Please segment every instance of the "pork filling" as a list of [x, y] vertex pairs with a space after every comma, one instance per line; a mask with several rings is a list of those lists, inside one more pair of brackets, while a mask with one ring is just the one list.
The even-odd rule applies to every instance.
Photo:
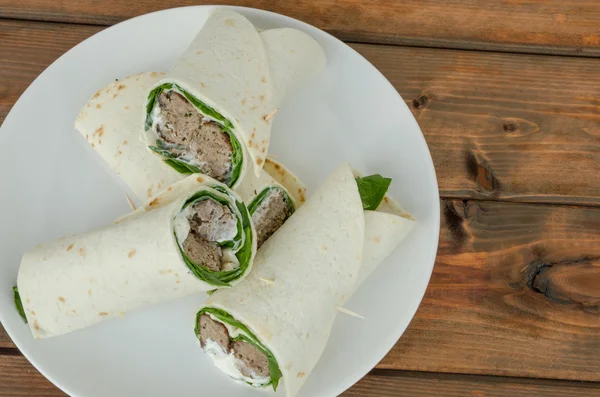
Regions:
[[243, 376], [254, 379], [269, 377], [270, 373], [269, 365], [267, 357], [262, 351], [252, 344], [244, 341], [234, 341], [230, 336], [226, 326], [220, 322], [212, 319], [210, 315], [206, 314], [201, 314], [198, 327], [200, 343], [203, 348], [211, 341], [215, 342], [228, 354], [234, 355], [236, 368]]
[[187, 207], [180, 216], [185, 216], [189, 225], [189, 230], [182, 244], [182, 248], [189, 259], [194, 263], [213, 271], [233, 270], [240, 265], [236, 262], [233, 255], [227, 255], [226, 249], [222, 248], [219, 243], [232, 240], [237, 235], [237, 219], [228, 207], [210, 199], [206, 199], [197, 202]]
[[165, 146], [173, 156], [200, 168], [203, 173], [226, 184], [231, 178], [233, 149], [229, 135], [224, 131], [220, 125], [201, 114], [194, 105], [187, 100], [184, 96], [175, 91], [164, 91], [158, 95], [156, 108], [157, 114], [155, 126], [156, 134], [165, 142]]
[[252, 214], [252, 218], [257, 234], [257, 246], [259, 247], [274, 233], [280, 228], [292, 213], [290, 206], [284, 193], [281, 189], [274, 189], [259, 205]]

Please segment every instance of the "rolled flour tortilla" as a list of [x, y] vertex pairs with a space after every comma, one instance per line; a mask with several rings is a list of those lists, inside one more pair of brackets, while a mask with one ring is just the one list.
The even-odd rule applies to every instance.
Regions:
[[[283, 379], [287, 397], [295, 396], [304, 383], [319, 359], [325, 347], [339, 306], [346, 302], [362, 281], [390, 253], [413, 226], [414, 221], [386, 195], [384, 208], [393, 213], [357, 209], [356, 202], [345, 199], [349, 194], [356, 196], [356, 183], [350, 169], [345, 165], [332, 174], [315, 194], [265, 244], [258, 252], [253, 273], [241, 284], [234, 289], [216, 291], [197, 314], [195, 331], [205, 352], [209, 355], [217, 367], [234, 379], [258, 387], [276, 387]], [[349, 215], [365, 223], [351, 225], [342, 215]], [[363, 226], [362, 241], [356, 241]]]
[[[258, 249], [276, 231], [277, 231], [304, 201], [306, 188], [298, 178], [288, 169], [281, 164], [267, 158], [265, 165], [258, 179], [252, 175], [247, 175], [243, 182], [236, 190], [247, 206], [257, 233]], [[271, 176], [270, 170], [280, 176], [288, 182], [284, 185]]]
[[[134, 75], [110, 84], [96, 93], [81, 110], [75, 122], [76, 129], [83, 135], [102, 158], [125, 182], [139, 199], [143, 201], [175, 182], [184, 178], [192, 169], [184, 164], [178, 164], [172, 159], [167, 159], [148, 148], [153, 147], [160, 151], [152, 137], [152, 131], [144, 132], [147, 110], [148, 93], [168, 77], [165, 73], [148, 72]], [[322, 71], [325, 66], [325, 56], [322, 48], [314, 39], [302, 32], [287, 28], [262, 31], [260, 37], [266, 50], [273, 94], [271, 106], [277, 108], [284, 97], [312, 76]], [[234, 90], [237, 75], [232, 76], [232, 69], [228, 68], [229, 74], [224, 74], [223, 70], [218, 71], [215, 82], [208, 85], [206, 81], [195, 82], [202, 90], [203, 97], [224, 86]], [[258, 136], [250, 129], [249, 136], [244, 124], [241, 129], [234, 129], [238, 141], [244, 146], [253, 146], [266, 138], [258, 140]], [[239, 98], [232, 112], [246, 112], [254, 106]], [[265, 128], [270, 133], [270, 123], [259, 120], [265, 134]], [[195, 57], [191, 45], [186, 54]], [[246, 95], [254, 96], [260, 100], [260, 95], [247, 92]], [[244, 177], [241, 173], [236, 183], [240, 184]], [[222, 44], [226, 44], [226, 36], [221, 36]], [[255, 160], [247, 159], [248, 163], [256, 164]], [[198, 115], [191, 111], [184, 114]], [[206, 76], [205, 72], [194, 74]], [[221, 106], [212, 110], [221, 111]], [[232, 68], [235, 63], [227, 62]], [[218, 94], [219, 99], [225, 92]], [[239, 67], [247, 67], [247, 63]], [[227, 106], [235, 105], [228, 102]], [[201, 61], [196, 59], [195, 64]]]
[[63, 334], [92, 325], [108, 318], [120, 316], [132, 310], [201, 292], [236, 285], [250, 272], [256, 250], [256, 235], [246, 207], [240, 197], [224, 185], [203, 175], [192, 175], [188, 179], [173, 185], [131, 214], [104, 228], [39, 245], [23, 256], [18, 275], [18, 290], [28, 323], [35, 338], [44, 338]]

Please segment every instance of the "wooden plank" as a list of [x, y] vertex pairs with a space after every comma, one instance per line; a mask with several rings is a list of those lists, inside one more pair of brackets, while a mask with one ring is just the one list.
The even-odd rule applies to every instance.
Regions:
[[0, 325], [0, 348], [8, 348], [15, 347], [12, 341], [1, 324]]
[[600, 56], [600, 11], [595, 0], [538, 0], [534, 1], [510, 0], [500, 2], [495, 0], [480, 1], [468, 0], [301, 0], [283, 0], [275, 2], [267, 0], [141, 0], [133, 2], [125, 2], [118, 0], [107, 0], [100, 2], [29, 0], [0, 0], [0, 17], [94, 24], [112, 24], [139, 15], [158, 10], [180, 6], [204, 4], [228, 4], [265, 9], [294, 17], [314, 25], [329, 32], [346, 41], [438, 47]]
[[559, 206], [449, 200], [442, 203], [443, 222], [437, 261], [427, 292], [415, 318], [399, 342], [381, 362], [379, 368], [579, 380], [600, 381], [600, 209]]
[[377, 368], [435, 372], [487, 374], [492, 375], [594, 381], [600, 380], [600, 209], [559, 206], [452, 200], [445, 200], [442, 206], [443, 221], [438, 256], [427, 293], [415, 318], [399, 342], [379, 364]]
[[590, 397], [600, 395], [600, 383], [589, 383], [532, 379], [508, 378], [500, 377], [429, 373], [397, 371], [375, 371], [365, 377], [341, 396], [346, 397], [358, 396], [363, 397], [434, 397], [463, 397], [467, 396], [480, 397], [532, 397]]
[[[600, 76], [600, 59], [505, 54], [368, 45], [353, 45], [387, 77], [407, 101], [425, 134], [435, 163], [441, 195], [445, 197], [595, 205], [600, 205]], [[0, 21], [0, 51], [11, 56], [0, 58], [0, 121], [32, 80], [52, 61], [75, 44], [98, 31], [101, 27], [15, 21]]]
[[441, 196], [447, 197], [590, 205], [600, 205], [600, 73], [600, 59], [571, 58], [550, 56], [505, 54], [467, 51], [420, 49], [387, 46], [353, 45], [387, 77], [407, 102], [422, 129], [434, 160]]
[[[430, 373], [415, 373], [399, 371], [389, 371], [382, 375], [368, 375], [343, 394], [344, 397], [358, 396], [373, 397], [429, 397], [433, 396], [456, 397], [472, 396], [499, 397], [509, 396], [518, 397], [527, 397], [531, 396], [544, 397], [591, 397], [600, 394], [600, 384], [590, 383], [507, 378], [480, 376], [450, 375]], [[68, 396], [45, 379], [24, 357], [19, 355], [0, 355], [0, 397], [34, 396], [39, 397], [64, 397]]]

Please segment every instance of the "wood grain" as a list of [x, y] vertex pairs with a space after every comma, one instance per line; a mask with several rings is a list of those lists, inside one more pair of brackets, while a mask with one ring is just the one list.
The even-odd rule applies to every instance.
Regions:
[[158, 10], [180, 6], [204, 4], [230, 4], [265, 9], [300, 19], [327, 31], [346, 41], [437, 47], [584, 55], [600, 56], [600, 10], [595, 0], [538, 0], [534, 1], [514, 0], [499, 1], [493, 0], [361, 0], [282, 0], [275, 2], [267, 0], [142, 0], [131, 2], [116, 0], [90, 1], [0, 0], [0, 17], [91, 24], [112, 24], [139, 15]]
[[577, 380], [600, 381], [600, 282], [600, 209], [559, 206], [452, 200], [445, 200], [441, 208], [443, 221], [438, 256], [428, 290], [417, 314], [403, 337], [377, 367], [387, 369]]
[[[453, 397], [503, 397], [509, 395], [513, 397], [590, 397], [598, 395], [600, 391], [600, 384], [573, 382], [538, 380], [528, 380], [481, 376], [450, 375], [396, 371], [388, 372], [376, 371], [375, 374], [369, 374], [340, 396], [347, 397], [355, 396], [374, 397], [430, 397], [434, 396]], [[19, 355], [0, 355], [0, 397], [64, 397], [68, 396], [46, 380], [24, 357]]]
[[520, 379], [500, 377], [426, 373], [398, 371], [374, 371], [340, 396], [347, 397], [357, 396], [364, 397], [394, 397], [398, 396], [413, 397], [508, 397], [592, 397], [600, 394], [600, 384], [563, 381], [555, 381], [535, 379]]
[[[388, 78], [405, 99], [422, 128], [434, 159], [441, 195], [445, 197], [595, 205], [600, 205], [600, 76], [600, 59], [507, 54], [370, 45], [352, 45]], [[11, 56], [0, 58], [0, 120], [4, 117], [21, 93], [48, 64], [77, 43], [102, 29], [101, 27], [15, 21], [0, 21], [0, 51]]]
[[445, 200], [442, 205], [442, 224], [440, 244], [435, 267], [426, 295], [413, 321], [399, 342], [380, 364], [379, 368], [580, 380], [600, 381], [600, 362], [597, 358], [600, 353], [600, 285], [597, 281], [600, 273], [600, 209], [560, 206]]

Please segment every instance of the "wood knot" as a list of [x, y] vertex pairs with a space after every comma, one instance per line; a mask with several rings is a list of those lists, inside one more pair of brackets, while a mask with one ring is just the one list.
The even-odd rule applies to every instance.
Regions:
[[503, 129], [505, 132], [512, 133], [518, 130], [518, 125], [513, 122], [508, 121], [503, 124]]
[[596, 313], [600, 312], [600, 267], [598, 263], [598, 258], [583, 257], [580, 258], [555, 262], [544, 262], [537, 260], [532, 262], [528, 265], [527, 284], [531, 290], [544, 296], [549, 300], [563, 304], [573, 304], [579, 306], [583, 311]]
[[477, 154], [472, 151], [467, 151], [465, 154], [465, 165], [469, 175], [477, 184], [479, 190], [489, 193], [497, 193], [500, 189], [501, 185], [488, 162], [483, 156]]
[[417, 109], [420, 109], [426, 106], [429, 100], [427, 96], [423, 95], [419, 95], [419, 96], [415, 98], [412, 102], [413, 107]]

